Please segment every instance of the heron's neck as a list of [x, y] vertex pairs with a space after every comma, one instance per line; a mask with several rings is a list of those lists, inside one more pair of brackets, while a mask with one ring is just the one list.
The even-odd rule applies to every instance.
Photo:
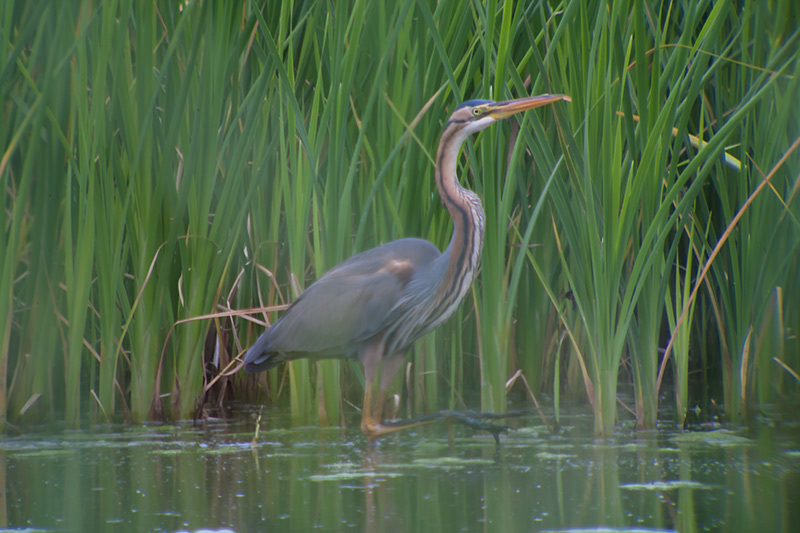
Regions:
[[462, 132], [454, 131], [447, 127], [441, 139], [437, 153], [436, 176], [436, 183], [441, 198], [453, 219], [454, 227], [453, 236], [442, 258], [448, 260], [444, 277], [441, 281], [438, 291], [443, 297], [440, 307], [445, 315], [452, 313], [467, 293], [477, 273], [483, 244], [485, 218], [481, 202], [478, 195], [460, 186], [456, 173], [458, 154], [465, 138]]

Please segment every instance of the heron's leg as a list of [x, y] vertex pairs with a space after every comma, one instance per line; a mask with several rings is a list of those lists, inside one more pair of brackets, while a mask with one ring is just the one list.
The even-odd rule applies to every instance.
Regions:
[[371, 437], [372, 435], [372, 429], [376, 424], [373, 415], [373, 384], [372, 380], [367, 380], [365, 384], [365, 391], [362, 409], [362, 417], [361, 426], [362, 432]]
[[404, 420], [388, 423], [384, 423], [382, 418], [385, 396], [385, 390], [379, 390], [376, 398], [374, 394], [374, 381], [366, 381], [364, 404], [362, 411], [362, 421], [361, 426], [362, 432], [372, 439], [397, 431], [430, 423], [442, 418], [439, 413], [410, 420]]
[[380, 400], [385, 395], [380, 392], [376, 395], [374, 393], [374, 383], [369, 380], [366, 384], [361, 426], [362, 432], [370, 438], [376, 438], [389, 433], [403, 429], [408, 426], [400, 427], [395, 427], [384, 425], [382, 418], [383, 406]]
[[[385, 404], [386, 392], [394, 376], [401, 366], [405, 356], [404, 352], [393, 354], [383, 359], [376, 366], [374, 360], [366, 350], [361, 356], [364, 363], [366, 383], [364, 402], [362, 413], [362, 431], [370, 438], [376, 438], [393, 432], [420, 426], [441, 420], [451, 420], [479, 430], [487, 431], [493, 434], [495, 438], [499, 443], [499, 433], [507, 431], [506, 426], [491, 423], [487, 421], [499, 418], [505, 418], [506, 415], [483, 414], [472, 412], [442, 411], [411, 419], [384, 422], [383, 413]], [[376, 394], [375, 389], [378, 381], [380, 384]]]
[[381, 402], [384, 395], [380, 388], [378, 392], [378, 401], [376, 402], [374, 391], [376, 383], [379, 379], [383, 356], [383, 343], [379, 340], [361, 348], [359, 356], [364, 369], [365, 385], [364, 402], [363, 400], [361, 430], [370, 438], [379, 436], [385, 433], [381, 429], [383, 406]]
[[[383, 423], [383, 414], [387, 390], [394, 376], [401, 366], [405, 356], [405, 351], [392, 354], [383, 359], [377, 345], [363, 349], [361, 357], [365, 372], [365, 393], [362, 411], [362, 431], [371, 438], [378, 437], [382, 435], [410, 427], [412, 425], [387, 425]], [[379, 382], [377, 394], [374, 392], [377, 382]], [[429, 423], [428, 419], [419, 423]]]
[[[389, 433], [432, 423], [437, 421], [446, 420], [463, 424], [475, 430], [485, 431], [493, 435], [495, 440], [499, 445], [499, 435], [508, 431], [508, 426], [490, 422], [494, 420], [522, 416], [523, 412], [510, 412], [502, 414], [484, 413], [469, 411], [441, 411], [411, 419], [384, 422], [373, 412], [369, 416], [365, 408], [362, 417], [362, 431], [371, 439], [380, 437]], [[370, 390], [365, 397], [371, 397], [372, 392]]]
[[[395, 353], [387, 357], [382, 357], [380, 344], [365, 347], [360, 354], [365, 373], [365, 392], [362, 413], [361, 430], [370, 438], [376, 438], [394, 432], [431, 423], [440, 420], [451, 420], [473, 428], [491, 433], [499, 444], [499, 434], [507, 431], [508, 427], [487, 421], [521, 415], [513, 413], [507, 413], [500, 415], [467, 411], [442, 411], [411, 419], [384, 422], [383, 413], [387, 389], [404, 360], [405, 352]], [[380, 384], [376, 395], [375, 390], [377, 382]]]

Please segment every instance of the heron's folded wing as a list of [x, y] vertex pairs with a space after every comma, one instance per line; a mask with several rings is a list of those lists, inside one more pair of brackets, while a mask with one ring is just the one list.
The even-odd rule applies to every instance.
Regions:
[[309, 287], [274, 326], [270, 347], [273, 351], [330, 354], [352, 352], [360, 344], [385, 330], [397, 315], [397, 303], [406, 298], [406, 289], [415, 272], [425, 267], [441, 254], [430, 242], [418, 239], [401, 239], [356, 255], [331, 270]]

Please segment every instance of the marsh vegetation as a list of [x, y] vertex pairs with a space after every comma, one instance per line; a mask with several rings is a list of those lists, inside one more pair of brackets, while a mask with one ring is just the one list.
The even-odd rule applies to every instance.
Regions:
[[[682, 422], [690, 409], [719, 405], [726, 420], [743, 420], [759, 405], [796, 399], [800, 380], [800, 154], [800, 6], [792, 0], [735, 4], [724, 2], [376, 2], [155, 2], [151, 1], [4, 2], [0, 10], [0, 201], [0, 417], [5, 429], [49, 420], [67, 423], [193, 418], [203, 411], [224, 412], [232, 399], [286, 407], [295, 425], [340, 426], [363, 394], [360, 369], [352, 361], [296, 361], [253, 378], [237, 371], [237, 357], [305, 286], [351, 254], [400, 237], [419, 236], [445, 248], [452, 224], [435, 193], [432, 156], [444, 121], [465, 98], [505, 99], [540, 93], [568, 93], [573, 103], [524, 114], [517, 124], [498, 126], [470, 140], [460, 162], [461, 181], [481, 196], [486, 210], [486, 238], [480, 274], [466, 302], [449, 322], [419, 342], [394, 385], [407, 415], [465, 406], [464, 396], [480, 393], [472, 408], [503, 412], [510, 399], [527, 403], [529, 392], [546, 396], [556, 419], [564, 397], [591, 405], [596, 433], [610, 434], [619, 420], [632, 419], [639, 428], [654, 428], [668, 401], [670, 421]], [[621, 388], [634, 391], [629, 402], [617, 401]]]

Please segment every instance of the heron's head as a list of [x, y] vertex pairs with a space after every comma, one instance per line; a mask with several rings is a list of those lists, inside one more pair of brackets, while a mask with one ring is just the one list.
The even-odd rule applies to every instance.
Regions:
[[527, 110], [543, 106], [560, 100], [571, 101], [567, 95], [546, 95], [535, 96], [499, 102], [487, 100], [469, 100], [459, 105], [449, 119], [448, 126], [456, 125], [464, 137], [484, 129], [498, 121]]

